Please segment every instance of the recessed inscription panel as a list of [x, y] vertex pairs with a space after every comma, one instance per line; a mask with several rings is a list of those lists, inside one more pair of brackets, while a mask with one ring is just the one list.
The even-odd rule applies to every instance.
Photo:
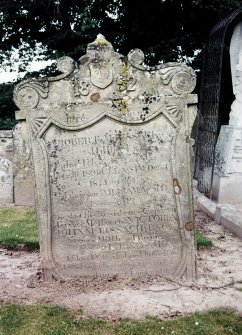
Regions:
[[181, 260], [183, 251], [173, 186], [172, 163], [173, 147], [175, 140], [176, 133], [172, 125], [162, 115], [155, 121], [137, 126], [117, 123], [107, 118], [89, 128], [77, 131], [62, 130], [53, 125], [48, 130], [44, 137], [49, 164], [52, 206], [51, 205], [52, 247], [53, 259], [59, 271], [66, 277], [101, 275], [106, 276], [118, 274], [122, 276], [133, 275], [139, 275], [147, 273], [170, 274], [176, 271]]

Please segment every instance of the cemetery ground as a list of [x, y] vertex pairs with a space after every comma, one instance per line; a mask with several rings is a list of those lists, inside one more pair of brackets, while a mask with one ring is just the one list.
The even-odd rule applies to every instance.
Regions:
[[242, 334], [242, 245], [241, 240], [236, 237], [217, 224], [205, 214], [197, 209], [196, 213], [198, 252], [198, 280], [194, 282], [170, 281], [160, 277], [148, 276], [139, 280], [113, 278], [109, 281], [105, 281], [95, 278], [91, 280], [74, 280], [63, 282], [44, 282], [41, 277], [41, 270], [39, 258], [35, 214], [33, 210], [24, 208], [0, 209], [0, 300], [1, 304], [0, 313], [0, 334], [6, 335], [43, 334], [47, 335], [102, 334], [106, 335], [116, 334], [125, 335], [152, 334]]

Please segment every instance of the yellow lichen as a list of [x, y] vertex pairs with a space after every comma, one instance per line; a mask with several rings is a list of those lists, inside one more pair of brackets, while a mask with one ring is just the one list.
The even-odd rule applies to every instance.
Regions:
[[112, 49], [112, 47], [111, 43], [107, 41], [105, 37], [101, 34], [98, 34], [96, 40], [93, 42], [89, 44], [92, 45], [106, 45], [111, 47]]
[[128, 83], [130, 79], [129, 77], [128, 68], [126, 64], [122, 64], [119, 69], [120, 75], [117, 81], [118, 86], [118, 90], [121, 92], [128, 89]]
[[122, 113], [126, 113], [127, 111], [127, 100], [126, 99], [122, 99], [120, 102], [121, 107], [121, 111]]
[[96, 40], [95, 43], [95, 44], [102, 45], [107, 45], [108, 44], [107, 40], [103, 39], [98, 39], [100, 40]]

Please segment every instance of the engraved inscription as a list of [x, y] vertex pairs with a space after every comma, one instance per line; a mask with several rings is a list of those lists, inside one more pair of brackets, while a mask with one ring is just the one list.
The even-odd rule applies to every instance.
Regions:
[[242, 163], [242, 131], [241, 134], [241, 138], [236, 138], [235, 141], [233, 149], [233, 152], [232, 159], [236, 160], [237, 163]]
[[70, 271], [74, 271], [76, 276], [92, 274], [97, 272], [102, 275], [109, 275], [118, 274], [122, 275], [154, 272], [166, 274], [175, 271], [182, 256], [182, 243], [178, 225], [179, 223], [176, 207], [171, 164], [172, 160], [172, 147], [175, 133], [171, 125], [160, 116], [156, 123], [156, 128], [149, 124], [136, 127], [120, 124], [107, 119], [87, 129], [71, 132], [51, 126], [44, 137], [45, 144], [48, 155], [52, 201], [52, 247], [55, 262], [60, 271], [68, 277]]
[[230, 173], [236, 172], [241, 173], [242, 171], [242, 134], [241, 130], [237, 129], [234, 129], [234, 137], [232, 137], [231, 150], [231, 160], [229, 163], [228, 168]]

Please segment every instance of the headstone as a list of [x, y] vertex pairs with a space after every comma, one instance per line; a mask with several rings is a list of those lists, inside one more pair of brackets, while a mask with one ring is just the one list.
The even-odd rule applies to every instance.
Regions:
[[62, 74], [53, 78], [25, 81], [15, 86], [14, 101], [20, 109], [16, 114], [17, 119], [26, 119], [30, 130], [36, 191], [36, 199], [42, 262], [46, 278], [62, 279], [88, 277], [138, 277], [147, 275], [160, 275], [170, 278], [196, 278], [193, 199], [191, 184], [191, 164], [192, 140], [189, 135], [196, 115], [197, 96], [192, 93], [196, 81], [194, 71], [185, 65], [174, 63], [164, 64], [154, 69], [143, 65], [144, 56], [141, 50], [134, 49], [125, 57], [115, 52], [112, 46], [102, 35], [98, 35], [97, 39], [88, 45], [86, 54], [80, 58], [78, 64], [68, 57], [61, 58], [58, 63], [58, 67]]
[[13, 152], [12, 135], [12, 131], [5, 130], [1, 130], [0, 133], [0, 205], [6, 205], [12, 203], [13, 203]]
[[215, 170], [213, 182], [213, 194], [216, 200], [223, 203], [227, 203], [240, 206], [242, 209], [242, 45], [241, 41], [242, 37], [242, 21], [235, 26], [230, 46], [231, 64], [231, 68], [233, 87], [233, 91], [235, 98], [231, 106], [229, 125], [227, 126], [222, 126], [220, 132], [216, 148], [215, 163]]
[[33, 207], [35, 203], [34, 200], [34, 192], [33, 177], [31, 165], [30, 149], [28, 135], [28, 131], [26, 121], [19, 120], [13, 131], [13, 140], [14, 154], [13, 158], [14, 164], [14, 171], [13, 169], [14, 177], [14, 195], [15, 205], [19, 206], [24, 206]]

